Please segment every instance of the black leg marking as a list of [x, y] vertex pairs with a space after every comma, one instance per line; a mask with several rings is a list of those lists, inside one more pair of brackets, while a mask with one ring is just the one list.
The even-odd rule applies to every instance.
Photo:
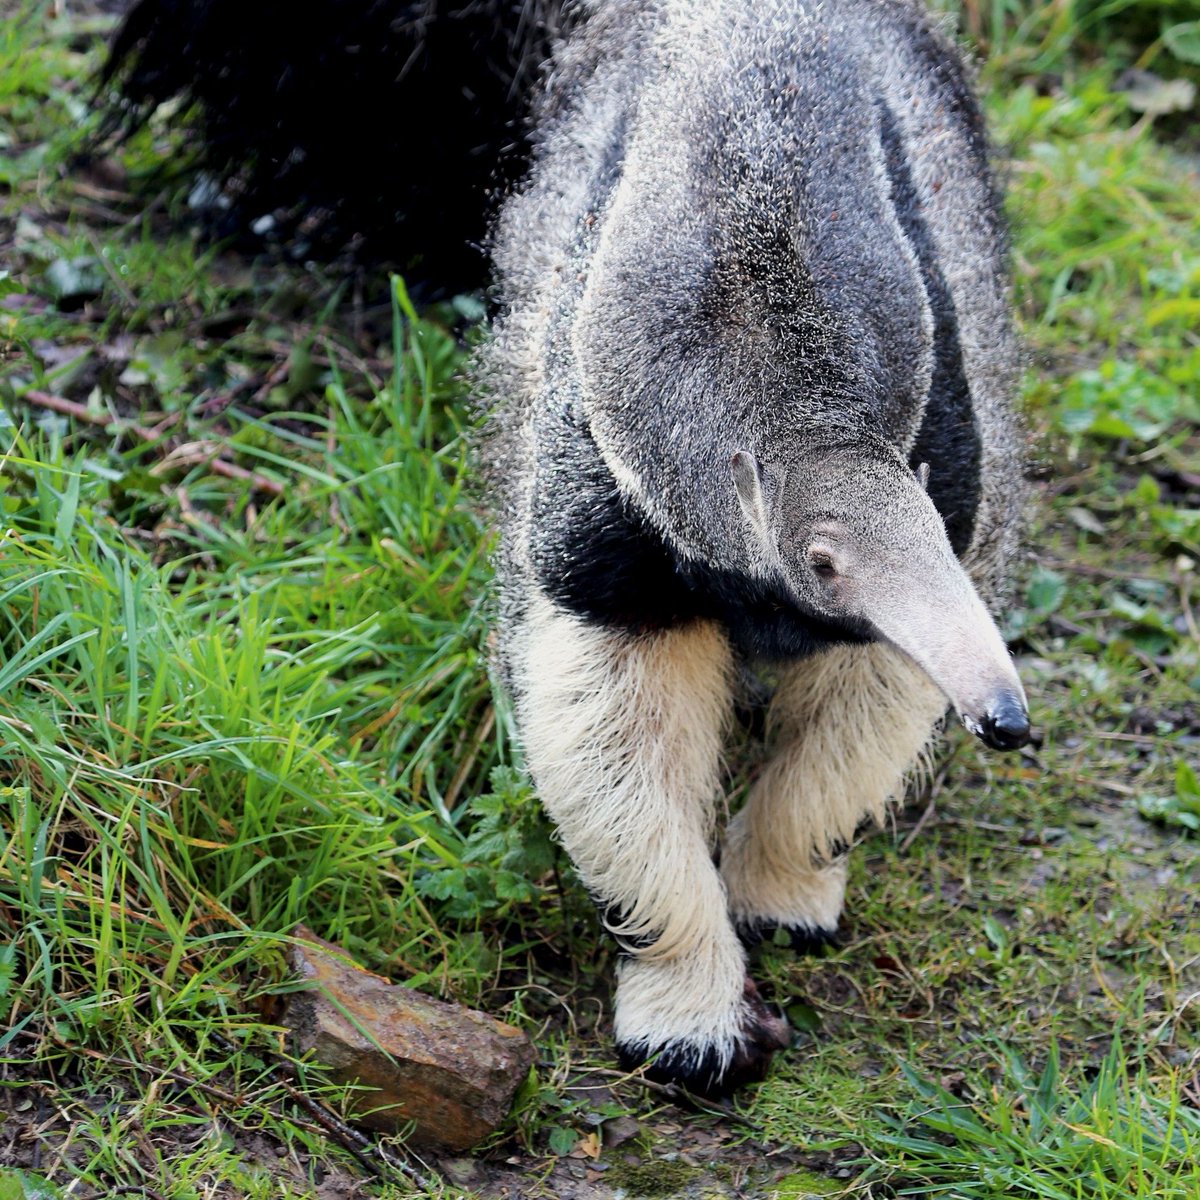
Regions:
[[774, 1054], [790, 1046], [791, 1032], [786, 1019], [778, 1009], [763, 1000], [754, 981], [747, 975], [744, 987], [746, 1015], [733, 1055], [727, 1064], [722, 1065], [722, 1057], [715, 1047], [683, 1042], [670, 1043], [656, 1051], [646, 1051], [617, 1044], [618, 1057], [624, 1069], [635, 1070], [653, 1058], [644, 1073], [647, 1078], [660, 1082], [677, 1084], [699, 1096], [722, 1097], [744, 1085], [761, 1081], [765, 1078]]
[[741, 922], [736, 928], [740, 939], [748, 949], [771, 939], [776, 931], [782, 929], [788, 936], [791, 949], [798, 954], [813, 955], [820, 953], [826, 947], [836, 949], [841, 947], [837, 927], [831, 929], [809, 924], [786, 925], [767, 921]]

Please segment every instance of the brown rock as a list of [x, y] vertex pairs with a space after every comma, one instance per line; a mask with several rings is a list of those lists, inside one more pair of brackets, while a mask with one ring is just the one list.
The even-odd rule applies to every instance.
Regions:
[[296, 1051], [327, 1067], [335, 1082], [357, 1082], [373, 1090], [359, 1093], [357, 1122], [391, 1134], [416, 1124], [410, 1136], [414, 1145], [454, 1151], [466, 1150], [490, 1134], [508, 1114], [515, 1091], [528, 1074], [536, 1055], [532, 1044], [524, 1033], [483, 1013], [448, 1003], [385, 980], [348, 962], [345, 953], [298, 926], [290, 958], [297, 976], [312, 983], [309, 989], [289, 995], [283, 1023], [293, 1031]]

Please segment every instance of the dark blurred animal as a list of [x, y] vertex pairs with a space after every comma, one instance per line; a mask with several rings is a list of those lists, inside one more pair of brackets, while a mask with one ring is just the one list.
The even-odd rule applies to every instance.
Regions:
[[493, 207], [490, 197], [505, 190], [524, 170], [528, 143], [524, 116], [528, 91], [563, 21], [563, 0], [324, 0], [296, 4], [282, 0], [135, 0], [113, 40], [99, 83], [107, 134], [132, 132], [168, 100], [197, 122], [189, 159], [171, 161], [169, 168], [204, 178], [219, 234], [228, 235], [266, 227], [294, 254], [332, 256], [351, 245], [360, 260], [390, 261], [441, 293], [480, 286], [486, 278], [485, 238]]
[[[1021, 442], [1010, 405], [1018, 359], [1009, 313], [1004, 231], [980, 114], [961, 57], [917, 2], [891, 0], [604, 0], [556, 53], [537, 109], [533, 171], [502, 212], [495, 244], [500, 317], [478, 369], [495, 421], [488, 453], [500, 530], [500, 658], [534, 781], [567, 849], [628, 953], [619, 972], [614, 1032], [624, 1058], [707, 1091], [757, 1076], [788, 1033], [748, 977], [743, 940], [782, 927], [803, 943], [833, 935], [844, 899], [846, 850], [863, 816], [879, 817], [950, 705], [987, 745], [1018, 748], [1030, 733], [1024, 692], [985, 601], [995, 601], [1021, 525]], [[775, 686], [768, 719], [772, 754], [717, 849], [714, 814], [722, 789], [722, 753], [744, 664], [766, 669]]]

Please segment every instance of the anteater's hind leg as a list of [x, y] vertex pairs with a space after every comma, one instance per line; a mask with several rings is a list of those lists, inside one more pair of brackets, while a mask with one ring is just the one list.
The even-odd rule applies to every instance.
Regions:
[[748, 941], [770, 928], [786, 928], [799, 948], [833, 937], [843, 903], [846, 874], [844, 853], [863, 817], [881, 818], [888, 799], [901, 793], [905, 773], [921, 753], [947, 705], [941, 693], [912, 661], [889, 645], [839, 646], [785, 670], [768, 714], [768, 734], [774, 751], [751, 790], [746, 805], [729, 826], [720, 860], [733, 918]]
[[711, 853], [715, 801], [719, 793], [722, 743], [731, 707], [731, 656], [726, 639], [715, 625], [702, 622], [651, 634], [633, 635], [593, 625], [565, 612], [538, 593], [506, 645], [526, 757], [538, 791], [580, 873], [628, 953], [619, 971], [614, 1030], [619, 1050], [631, 1065], [655, 1056], [657, 1073], [707, 1091], [761, 1074], [772, 1052], [787, 1043], [786, 1025], [767, 1011], [746, 975], [744, 953], [728, 915], [724, 890]]

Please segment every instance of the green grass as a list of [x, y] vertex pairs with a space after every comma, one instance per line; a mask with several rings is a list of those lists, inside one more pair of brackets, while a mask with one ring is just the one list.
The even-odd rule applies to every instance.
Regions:
[[467, 999], [477, 998], [493, 957], [477, 938], [447, 936], [432, 920], [419, 886], [426, 875], [465, 868], [464, 798], [483, 792], [495, 754], [481, 654], [480, 563], [486, 542], [462, 497], [464, 446], [432, 406], [438, 382], [419, 354], [369, 405], [352, 405], [336, 379], [327, 387], [328, 416], [309, 417], [282, 439], [258, 421], [244, 421], [223, 441], [260, 469], [290, 472], [289, 498], [255, 514], [239, 488], [202, 475], [188, 487], [193, 514], [224, 507], [220, 525], [196, 516], [188, 526], [164, 531], [162, 487], [143, 467], [89, 445], [69, 450], [59, 435], [8, 430], [2, 483], [4, 579], [0, 597], [0, 756], [8, 844], [0, 856], [0, 901], [10, 921], [7, 1053], [24, 1062], [78, 1047], [203, 1079], [214, 1073], [240, 1080], [248, 1066], [237, 1052], [214, 1050], [213, 1038], [252, 1050], [271, 1034], [257, 1011], [285, 983], [282, 951], [291, 929], [302, 920], [370, 965]]
[[1185, 1102], [1178, 1075], [1150, 1082], [1142, 1067], [1131, 1073], [1120, 1040], [1116, 1040], [1092, 1080], [1076, 1090], [1061, 1078], [1055, 1045], [1040, 1075], [1033, 1075], [1017, 1055], [1007, 1057], [1001, 1086], [979, 1103], [966, 1103], [943, 1087], [906, 1070], [904, 1076], [915, 1096], [903, 1123], [897, 1121], [894, 1135], [881, 1137], [877, 1144], [895, 1154], [902, 1183], [898, 1195], [944, 1195], [969, 1200], [1006, 1200], [1023, 1196], [1044, 1200], [1187, 1200], [1200, 1192], [1200, 1110]]
[[[486, 540], [474, 515], [453, 309], [416, 314], [398, 285], [384, 304], [356, 310], [343, 280], [240, 258], [196, 240], [181, 194], [159, 193], [152, 208], [65, 162], [97, 51], [91, 26], [52, 21], [33, 3], [0, 27], [0, 302], [0, 1028], [0, 1102], [13, 1129], [33, 1096], [45, 1130], [36, 1173], [80, 1196], [138, 1184], [169, 1195], [307, 1196], [324, 1170], [349, 1178], [362, 1168], [295, 1095], [338, 1113], [347, 1097], [287, 1055], [272, 1020], [291, 930], [302, 920], [372, 969], [501, 1014], [535, 1033], [544, 1060], [492, 1162], [515, 1156], [522, 1178], [553, 1193], [564, 1158], [602, 1122], [629, 1110], [642, 1120], [632, 1176], [662, 1177], [661, 1160], [699, 1119], [654, 1107], [661, 1098], [628, 1085], [602, 1101], [577, 1076], [609, 1064], [603, 1008], [612, 966], [592, 920], [520, 778], [486, 677]], [[1040, 492], [1008, 624], [1044, 740], [1034, 756], [1002, 760], [954, 737], [932, 810], [913, 809], [856, 849], [843, 948], [809, 960], [766, 946], [755, 968], [804, 1033], [739, 1113], [773, 1153], [722, 1151], [764, 1194], [889, 1196], [1198, 1197], [1196, 1068], [1200, 1060], [1200, 849], [1188, 822], [1196, 803], [1200, 502], [1192, 476], [1200, 459], [1200, 171], [1177, 117], [1143, 118], [1111, 87], [1125, 64], [1191, 77], [1160, 33], [1188, 19], [1173, 7], [1005, 3], [964, 6], [961, 24], [994, 53], [982, 76], [994, 131], [1006, 154], [1018, 308], [1029, 351], [1025, 398]], [[48, 268], [91, 257], [100, 294], [73, 309], [56, 304]], [[413, 1180], [384, 1146], [375, 1196], [463, 1194]], [[124, 180], [142, 178], [167, 134], [156, 128], [117, 157]], [[32, 391], [68, 398], [88, 421], [28, 403]], [[258, 477], [254, 487], [214, 470], [213, 456]]]

